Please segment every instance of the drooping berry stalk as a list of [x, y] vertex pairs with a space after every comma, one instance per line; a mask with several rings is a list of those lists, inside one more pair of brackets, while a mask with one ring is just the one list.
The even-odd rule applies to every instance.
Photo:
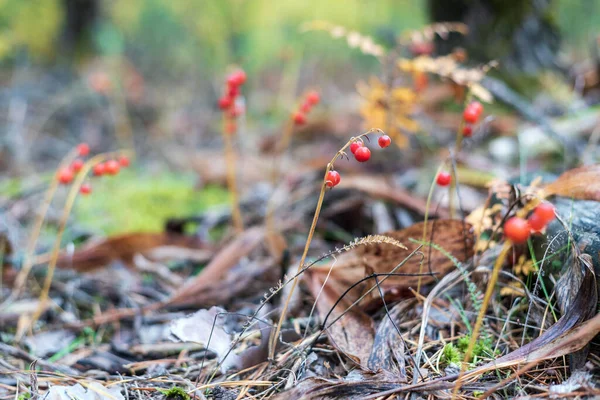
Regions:
[[235, 153], [233, 139], [237, 132], [237, 119], [244, 111], [236, 101], [241, 94], [241, 87], [247, 80], [246, 74], [243, 70], [239, 69], [230, 74], [226, 80], [226, 87], [225, 94], [219, 99], [218, 104], [219, 108], [223, 111], [222, 126], [222, 135], [224, 143], [224, 148], [226, 164], [226, 177], [228, 189], [231, 197], [231, 204], [232, 220], [234, 228], [238, 233], [242, 232], [244, 228], [243, 220], [239, 200], [239, 192], [237, 184], [236, 151]]
[[75, 177], [73, 183], [70, 187], [60, 220], [54, 245], [51, 253], [43, 286], [39, 298], [39, 304], [30, 322], [32, 327], [45, 309], [51, 284], [56, 267], [61, 245], [62, 238], [68, 219], [77, 196], [80, 192], [81, 187], [89, 173], [95, 165], [109, 159], [121, 156], [125, 156], [132, 157], [133, 152], [129, 150], [117, 151], [119, 152], [98, 154], [85, 162], [80, 171]]
[[[372, 128], [372, 129], [357, 136], [352, 138], [338, 151], [327, 165], [324, 174], [321, 184], [321, 188], [317, 203], [303, 252], [296, 272], [298, 272], [303, 269], [316, 227], [322, 206], [325, 193], [328, 187], [328, 183], [331, 177], [330, 172], [334, 171], [333, 167], [338, 158], [343, 156], [347, 156], [346, 150], [357, 140], [361, 141], [363, 137], [376, 132], [382, 135], [385, 133], [380, 129]], [[285, 320], [289, 304], [299, 280], [299, 276], [296, 276], [292, 282], [292, 286], [289, 292], [282, 309], [277, 326], [272, 332], [269, 343], [269, 359], [273, 359], [275, 351], [282, 325]]]
[[[425, 243], [427, 239], [427, 224], [429, 212], [430, 207], [433, 194], [435, 188], [438, 184], [437, 180], [444, 168], [445, 164], [446, 163], [442, 163], [438, 168], [436, 172], [435, 177], [432, 181], [426, 202], [424, 215], [423, 234], [422, 238], [422, 242]], [[417, 284], [417, 293], [421, 292], [420, 291], [421, 285], [421, 278], [423, 263], [420, 263], [419, 272], [419, 276]]]
[[[58, 175], [55, 173], [45, 194], [40, 210], [36, 215], [32, 231], [29, 237], [23, 262], [23, 266], [16, 277], [14, 286], [9, 297], [4, 303], [17, 299], [20, 294], [33, 265], [33, 257], [36, 245], [48, 211], [53, 198], [60, 184]], [[81, 153], [81, 149], [90, 151], [87, 144], [82, 143], [70, 151], [61, 161], [57, 169], [57, 172], [69, 167], [73, 162]]]
[[241, 233], [244, 229], [243, 219], [239, 202], [239, 198], [237, 182], [236, 154], [233, 143], [233, 134], [228, 132], [227, 128], [228, 124], [228, 117], [224, 116], [222, 136], [223, 136], [224, 144], [226, 167], [226, 173], [228, 189], [231, 197], [232, 217], [233, 225], [236, 232]]

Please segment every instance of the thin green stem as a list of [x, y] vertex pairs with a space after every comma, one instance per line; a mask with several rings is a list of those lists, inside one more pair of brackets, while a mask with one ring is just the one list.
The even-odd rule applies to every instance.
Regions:
[[[327, 165], [321, 184], [321, 188], [312, 222], [305, 245], [297, 270], [298, 273], [303, 268], [310, 246], [316, 227], [320, 213], [326, 189], [327, 176], [329, 172], [338, 158], [345, 154], [345, 150], [351, 145], [351, 143], [373, 132], [378, 132], [383, 133], [383, 131], [376, 129], [372, 129], [356, 137], [351, 138], [334, 156], [332, 159]], [[273, 332], [269, 343], [269, 359], [273, 361], [276, 347], [282, 325], [285, 319], [290, 302], [299, 280], [298, 275], [293, 280], [292, 285], [282, 309], [276, 329], [271, 332]]]

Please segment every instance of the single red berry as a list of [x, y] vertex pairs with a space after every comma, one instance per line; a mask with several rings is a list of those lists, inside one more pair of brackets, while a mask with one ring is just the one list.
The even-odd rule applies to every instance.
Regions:
[[80, 188], [80, 190], [79, 190], [82, 195], [88, 195], [92, 192], [92, 188], [90, 184], [88, 183], [83, 183]]
[[545, 225], [551, 221], [555, 218], [555, 209], [553, 205], [551, 203], [547, 202], [541, 202], [534, 210], [534, 214], [538, 215], [539, 218], [544, 221]]
[[477, 122], [479, 116], [477, 112], [474, 108], [468, 107], [464, 110], [463, 114], [463, 118], [465, 122], [472, 124]]
[[233, 103], [233, 99], [230, 97], [228, 96], [224, 96], [220, 98], [218, 102], [218, 105], [221, 110], [225, 110], [229, 108], [230, 108]]
[[452, 178], [450, 173], [446, 171], [442, 171], [437, 175], [436, 182], [439, 186], [448, 186], [450, 183]]
[[354, 154], [355, 158], [358, 162], [365, 162], [369, 160], [371, 155], [370, 149], [365, 146], [364, 146], [357, 148]]
[[308, 113], [311, 111], [312, 107], [312, 105], [307, 101], [301, 105], [300, 110], [303, 113]]
[[232, 73], [231, 73], [227, 79], [227, 81], [228, 85], [237, 87], [243, 85], [246, 81], [246, 77], [247, 79], [246, 73], [242, 70], [238, 70]]
[[69, 168], [62, 168], [62, 169], [58, 171], [57, 177], [60, 183], [65, 185], [71, 183], [74, 177], [74, 175], [73, 171]]
[[534, 212], [529, 216], [528, 221], [530, 227], [532, 231], [537, 232], [541, 231], [546, 225], [546, 221], [543, 220], [539, 215]]
[[86, 143], [79, 143], [81, 144], [77, 145], [77, 151], [80, 156], [87, 156], [90, 152], [90, 148], [88, 144]]
[[356, 153], [357, 149], [364, 146], [364, 144], [362, 141], [358, 140], [351, 143], [350, 148], [351, 153], [354, 154]]
[[115, 175], [119, 173], [120, 167], [119, 163], [115, 160], [109, 160], [105, 163], [106, 173], [110, 175]]
[[464, 137], [471, 137], [473, 133], [473, 126], [469, 124], [465, 124], [465, 125], [463, 128], [462, 133]]
[[83, 160], [79, 159], [75, 159], [72, 163], [71, 165], [71, 169], [76, 173], [80, 172], [84, 164]]
[[229, 86], [228, 88], [228, 92], [227, 94], [230, 99], [233, 99], [240, 95], [241, 92], [239, 86]]
[[130, 164], [130, 160], [129, 158], [125, 156], [121, 156], [120, 158], [119, 156], [118, 162], [121, 167], [128, 167]]
[[387, 135], [383, 135], [378, 138], [378, 143], [381, 148], [385, 148], [389, 146], [391, 143], [391, 138]]
[[306, 98], [306, 102], [311, 105], [315, 105], [319, 103], [320, 101], [320, 96], [318, 92], [316, 91], [311, 91], [307, 93]]
[[334, 170], [332, 170], [328, 172], [326, 180], [326, 185], [329, 187], [333, 187], [337, 186], [340, 182], [341, 181], [341, 177], [339, 173]]
[[99, 163], [93, 166], [92, 172], [94, 176], [101, 176], [106, 173], [106, 168], [104, 163]]
[[297, 112], [293, 114], [293, 120], [296, 125], [304, 125], [306, 122], [306, 115], [303, 113], [301, 112]]
[[478, 119], [480, 117], [484, 109], [483, 105], [480, 102], [476, 101], [472, 101], [467, 107], [473, 109], [476, 113]]
[[529, 224], [525, 219], [518, 217], [513, 217], [505, 222], [504, 227], [504, 235], [515, 244], [520, 244], [526, 242], [530, 235], [531, 228]]

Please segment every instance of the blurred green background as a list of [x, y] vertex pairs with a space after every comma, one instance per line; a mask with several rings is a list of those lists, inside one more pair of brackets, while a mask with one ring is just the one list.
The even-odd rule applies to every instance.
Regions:
[[[339, 63], [350, 61], [358, 56], [320, 33], [302, 34], [298, 29], [305, 21], [324, 20], [372, 35], [384, 45], [392, 43], [394, 36], [404, 30], [423, 26], [428, 21], [426, 0], [344, 0], [332, 1], [310, 0], [225, 0], [211, 1], [189, 0], [127, 0], [123, 1], [59, 0], [0, 0], [0, 59], [6, 65], [25, 53], [33, 59], [42, 63], [60, 61], [61, 43], [70, 39], [65, 31], [66, 14], [65, 4], [74, 3], [84, 15], [83, 9], [89, 7], [95, 22], [84, 41], [77, 37], [76, 52], [81, 58], [90, 53], [108, 55], [117, 54], [128, 51], [140, 61], [152, 66], [153, 73], [175, 76], [182, 70], [218, 71], [232, 62], [241, 63], [251, 72], [277, 65], [286, 57], [289, 50], [304, 50], [307, 55]], [[577, 48], [585, 48], [591, 44], [591, 36], [600, 25], [600, 0], [561, 0], [555, 2], [555, 18], [567, 43]]]

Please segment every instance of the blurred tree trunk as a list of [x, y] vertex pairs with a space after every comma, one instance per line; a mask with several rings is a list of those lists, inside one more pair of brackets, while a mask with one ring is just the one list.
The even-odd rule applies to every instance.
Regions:
[[62, 44], [62, 52], [69, 58], [75, 56], [84, 56], [93, 49], [93, 45], [92, 41], [95, 25], [100, 13], [100, 4], [98, 0], [62, 0], [63, 2], [65, 16], [61, 40]]
[[501, 63], [501, 69], [511, 75], [534, 75], [542, 69], [559, 68], [556, 58], [560, 43], [560, 35], [554, 19], [554, 0], [428, 0], [429, 14], [432, 22], [463, 22], [469, 26], [469, 34], [465, 37], [453, 34], [449, 39], [436, 41], [436, 47], [441, 54], [449, 53], [454, 47], [463, 47], [468, 51], [470, 58], [478, 62], [497, 60]]

